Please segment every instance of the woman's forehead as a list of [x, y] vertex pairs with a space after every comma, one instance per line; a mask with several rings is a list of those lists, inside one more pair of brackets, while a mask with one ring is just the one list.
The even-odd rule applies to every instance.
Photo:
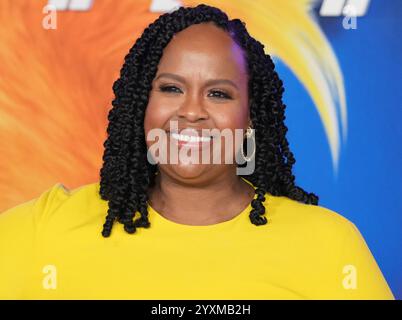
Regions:
[[165, 71], [196, 70], [204, 70], [208, 73], [215, 73], [220, 74], [224, 73], [228, 76], [237, 77], [245, 73], [246, 69], [244, 55], [242, 49], [231, 39], [230, 35], [223, 30], [211, 24], [198, 24], [189, 27], [178, 33], [175, 36], [165, 48], [158, 67], [161, 71]]

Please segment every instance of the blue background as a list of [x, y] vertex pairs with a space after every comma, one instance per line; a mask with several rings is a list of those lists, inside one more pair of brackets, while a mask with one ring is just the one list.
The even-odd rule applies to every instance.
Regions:
[[296, 158], [295, 170], [296, 182], [307, 191], [316, 193], [320, 198], [320, 205], [331, 209], [341, 214], [353, 222], [360, 230], [394, 294], [397, 299], [402, 299], [402, 216], [402, 194], [401, 190], [402, 172], [401, 164], [402, 156], [402, 131], [401, 127], [402, 113], [402, 1], [398, 0], [378, 1], [371, 1], [366, 15], [357, 19], [357, 29], [343, 29], [342, 24], [343, 17], [319, 17], [318, 8], [315, 9], [316, 18], [337, 56], [344, 78], [348, 115], [348, 133], [345, 141], [341, 146], [338, 173], [334, 171], [328, 144], [322, 123], [311, 99], [299, 81], [283, 63], [277, 61], [277, 70], [284, 82], [285, 90], [284, 99], [286, 106], [286, 124], [289, 129], [288, 135], [290, 146]]

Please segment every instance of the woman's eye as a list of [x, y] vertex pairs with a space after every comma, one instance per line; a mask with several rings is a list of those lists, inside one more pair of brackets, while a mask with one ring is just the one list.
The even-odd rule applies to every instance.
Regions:
[[211, 93], [212, 93], [214, 98], [215, 98], [232, 99], [231, 96], [226, 93], [222, 91], [216, 90], [212, 90]]
[[178, 88], [174, 86], [170, 85], [165, 85], [167, 86], [160, 86], [159, 89], [160, 91], [165, 92], [180, 92], [182, 91]]

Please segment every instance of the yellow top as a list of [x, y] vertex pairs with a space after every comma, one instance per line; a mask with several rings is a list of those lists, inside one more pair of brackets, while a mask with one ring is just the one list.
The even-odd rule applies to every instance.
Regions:
[[108, 205], [99, 195], [99, 183], [92, 183], [70, 191], [58, 183], [37, 198], [10, 209], [0, 215], [0, 298], [5, 299], [394, 299], [392, 294], [377, 264], [360, 233], [353, 223], [335, 212], [320, 206], [302, 204], [285, 197], [266, 195], [266, 214], [268, 225], [254, 226], [249, 220], [250, 205], [233, 219], [216, 224], [204, 226], [184, 225], [169, 220], [149, 207], [149, 219], [152, 226], [148, 229], [138, 228], [135, 234], [127, 234], [120, 223], [115, 223], [110, 238], [102, 238], [101, 231]]

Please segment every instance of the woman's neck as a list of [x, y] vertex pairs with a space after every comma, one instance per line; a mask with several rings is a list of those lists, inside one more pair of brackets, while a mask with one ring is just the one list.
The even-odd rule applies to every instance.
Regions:
[[229, 171], [227, 174], [222, 174], [207, 183], [189, 184], [176, 180], [161, 172], [159, 172], [155, 178], [155, 186], [148, 193], [150, 205], [160, 214], [166, 218], [175, 222], [190, 225], [205, 225], [214, 224], [232, 219], [245, 209], [254, 197], [254, 188], [244, 181], [238, 176]]

